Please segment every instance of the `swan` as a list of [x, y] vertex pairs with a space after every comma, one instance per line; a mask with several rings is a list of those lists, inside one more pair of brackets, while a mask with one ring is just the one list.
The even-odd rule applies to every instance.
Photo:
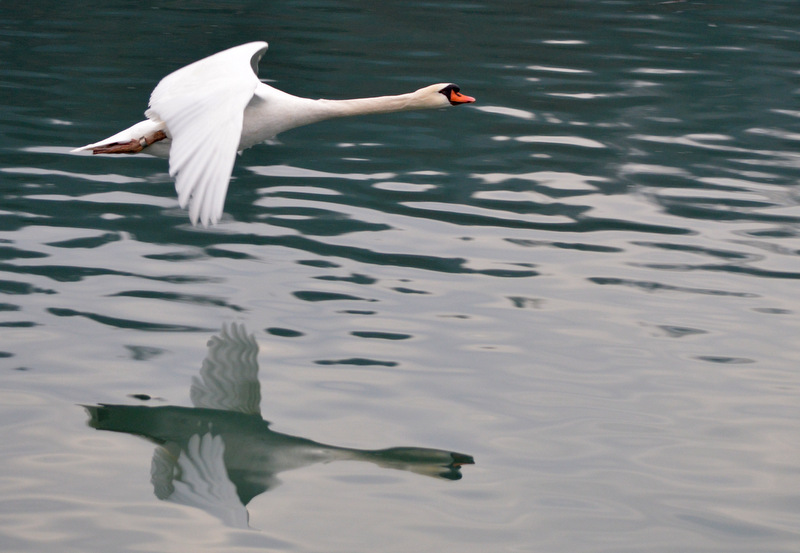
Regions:
[[221, 216], [236, 154], [290, 129], [336, 117], [437, 108], [473, 103], [475, 98], [462, 94], [458, 85], [450, 83], [434, 84], [406, 94], [344, 100], [310, 99], [291, 95], [261, 82], [257, 77], [258, 64], [268, 47], [266, 42], [260, 41], [240, 45], [217, 53], [177, 70], [163, 78], [152, 92], [144, 120], [106, 139], [72, 150], [78, 152], [90, 150], [95, 154], [148, 154], [169, 159], [169, 175], [174, 178], [179, 204], [183, 209], [188, 206], [191, 222], [205, 226], [217, 223]]

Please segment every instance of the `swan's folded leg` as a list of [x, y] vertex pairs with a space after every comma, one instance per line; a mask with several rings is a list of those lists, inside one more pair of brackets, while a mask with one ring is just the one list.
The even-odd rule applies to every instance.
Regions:
[[93, 154], [120, 154], [124, 153], [131, 154], [139, 153], [145, 148], [156, 142], [168, 138], [164, 131], [160, 130], [149, 136], [145, 136], [138, 139], [133, 139], [128, 142], [107, 144], [97, 146], [91, 149]]

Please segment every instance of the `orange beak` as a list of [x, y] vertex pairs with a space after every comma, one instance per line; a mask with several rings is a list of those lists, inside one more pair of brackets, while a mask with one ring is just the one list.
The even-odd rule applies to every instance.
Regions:
[[449, 100], [452, 105], [456, 105], [469, 103], [473, 103], [476, 101], [473, 97], [462, 94], [454, 90], [450, 90], [450, 95]]

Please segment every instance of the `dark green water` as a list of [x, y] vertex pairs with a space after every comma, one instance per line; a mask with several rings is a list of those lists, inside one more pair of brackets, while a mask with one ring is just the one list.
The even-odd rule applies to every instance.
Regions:
[[[800, 322], [800, 192], [800, 6], [794, 1], [567, 2], [171, 2], [144, 4], [37, 2], [0, 5], [0, 447], [0, 550], [30, 552], [113, 551], [548, 552], [795, 552], [800, 541]], [[289, 132], [277, 144], [254, 147], [238, 158], [222, 222], [210, 230], [191, 226], [177, 203], [165, 161], [153, 158], [73, 155], [70, 149], [101, 139], [139, 120], [155, 83], [168, 72], [226, 47], [256, 39], [271, 42], [259, 75], [277, 87], [300, 96], [341, 98], [401, 93], [435, 82], [456, 82], [479, 102], [456, 109], [337, 120]], [[98, 403], [163, 408], [166, 419], [134, 419], [109, 433], [80, 406]], [[248, 340], [208, 340], [233, 322], [244, 326], [261, 347], [257, 356]], [[439, 457], [438, 450], [475, 457]]]

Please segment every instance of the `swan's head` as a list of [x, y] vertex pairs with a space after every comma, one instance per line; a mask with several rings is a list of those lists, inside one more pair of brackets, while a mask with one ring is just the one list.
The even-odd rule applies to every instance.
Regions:
[[458, 85], [450, 83], [439, 83], [417, 90], [414, 94], [418, 99], [421, 106], [434, 108], [454, 106], [471, 103], [475, 102], [475, 98], [462, 94]]

